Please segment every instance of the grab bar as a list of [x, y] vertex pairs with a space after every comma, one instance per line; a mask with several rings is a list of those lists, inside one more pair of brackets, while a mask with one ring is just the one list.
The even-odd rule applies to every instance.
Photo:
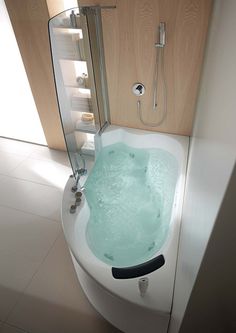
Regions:
[[127, 279], [139, 277], [150, 273], [158, 269], [164, 265], [165, 264], [165, 260], [163, 255], [162, 254], [144, 263], [137, 265], [128, 267], [124, 267], [120, 268], [112, 267], [112, 276], [116, 279]]

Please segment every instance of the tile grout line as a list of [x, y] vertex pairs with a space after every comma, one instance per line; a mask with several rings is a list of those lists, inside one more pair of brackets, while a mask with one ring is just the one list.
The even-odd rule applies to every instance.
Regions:
[[[0, 147], [0, 153], [3, 153], [11, 155], [15, 155], [18, 157], [22, 157], [23, 160], [20, 162], [19, 163], [16, 167], [18, 167], [21, 163], [25, 161], [25, 159], [31, 159], [35, 161], [40, 161], [44, 162], [55, 163], [59, 164], [64, 167], [69, 167], [70, 169], [70, 164], [69, 160], [63, 157], [63, 161], [55, 160], [52, 158], [47, 158], [33, 157], [32, 155], [37, 153], [37, 150], [31, 152], [26, 154], [22, 154], [3, 150], [2, 151]], [[61, 152], [59, 151], [55, 150], [58, 152]], [[38, 154], [40, 155], [40, 151]], [[13, 171], [15, 168], [14, 166]], [[67, 164], [64, 164], [65, 163]]]
[[[26, 154], [19, 154], [15, 152], [4, 150], [1, 149], [1, 145], [0, 148], [0, 152], [1, 152], [14, 155], [14, 154], [20, 156], [28, 158], [36, 159], [37, 160], [55, 162], [61, 164], [65, 166], [69, 166], [70, 168], [70, 164], [67, 153], [68, 152], [50, 148], [48, 146], [31, 142], [24, 141], [11, 138], [4, 137], [0, 136], [0, 141], [1, 143], [1, 139], [9, 140], [10, 141], [23, 142], [23, 143], [32, 147], [33, 146], [37, 146], [32, 150]], [[46, 148], [48, 152], [52, 151], [58, 153], [65, 153], [67, 157], [67, 159], [68, 165], [64, 165], [63, 163], [52, 160], [54, 159], [48, 158], [41, 158], [31, 157], [31, 155], [35, 153], [40, 152], [37, 147], [41, 147]]]
[[33, 157], [32, 154], [36, 154], [37, 152], [34, 151], [30, 153], [29, 156], [26, 157], [34, 160], [38, 160], [37, 161], [39, 160], [45, 162], [52, 162], [57, 163], [65, 167], [70, 167], [69, 160], [67, 160], [68, 165], [63, 164], [63, 162], [67, 162], [65, 161], [62, 162], [62, 161], [55, 160], [51, 158], [47, 158]]
[[[6, 317], [2, 323], [4, 327], [4, 324], [11, 325], [13, 325], [7, 321], [15, 309], [18, 304], [19, 304], [21, 300], [25, 295], [25, 293], [28, 288], [37, 274], [44, 263], [52, 250], [55, 244], [59, 238], [62, 232], [63, 231], [59, 230], [57, 235], [53, 243], [50, 247], [45, 256], [42, 260], [38, 267], [35, 271], [31, 277], [29, 281], [23, 289], [20, 294], [14, 305], [13, 305], [11, 309], [6, 316]], [[20, 327], [15, 326], [15, 327], [24, 331], [27, 333], [31, 333], [29, 331], [25, 331], [25, 329]]]
[[22, 154], [15, 152], [4, 150], [1, 149], [1, 146], [0, 149], [0, 153], [3, 153], [11, 155], [16, 155], [17, 157], [28, 158], [32, 152], [26, 153], [22, 153]]
[[[26, 159], [27, 161], [28, 156], [26, 157], [25, 155], [21, 162], [20, 161], [18, 165], [17, 163], [17, 166], [10, 170], [12, 171], [9, 172], [12, 172], [16, 170], [16, 168], [18, 168]], [[22, 156], [15, 153], [9, 153], [9, 154], [13, 155]]]
[[23, 333], [29, 333], [31, 332], [27, 331], [26, 330], [21, 328], [17, 326], [12, 324], [6, 323], [5, 324], [3, 321], [2, 326], [0, 326], [0, 330], [2, 327], [3, 329], [5, 325], [9, 326], [15, 329], [19, 330]]
[[37, 214], [23, 210], [17, 208], [2, 204], [3, 203], [0, 203], [0, 207], [6, 208], [21, 212], [29, 215], [33, 215], [44, 219], [47, 220], [58, 223], [60, 224], [60, 220], [58, 220], [47, 217]]
[[47, 146], [49, 145], [37, 143], [35, 142], [31, 142], [24, 140], [13, 138], [12, 137], [0, 136], [0, 140], [3, 139], [16, 142], [25, 144], [29, 145], [33, 145], [45, 147], [51, 149]]
[[[37, 181], [30, 180], [23, 178], [21, 178], [7, 174], [0, 173], [0, 176], [4, 176], [10, 178], [18, 180], [20, 180], [28, 182], [39, 185], [45, 186], [50, 188], [57, 189], [59, 191], [63, 191], [63, 189], [59, 188], [56, 186], [51, 185], [43, 183], [35, 182]], [[69, 179], [69, 174], [68, 177]], [[14, 171], [13, 169], [12, 171]]]

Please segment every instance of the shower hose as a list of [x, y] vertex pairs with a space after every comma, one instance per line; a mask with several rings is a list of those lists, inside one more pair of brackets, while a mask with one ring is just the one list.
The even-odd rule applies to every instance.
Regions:
[[157, 122], [150, 122], [144, 121], [142, 113], [142, 109], [141, 102], [139, 99], [137, 102], [137, 109], [139, 118], [143, 125], [151, 127], [156, 127], [161, 125], [165, 119], [167, 114], [167, 88], [165, 75], [164, 68], [164, 47], [157, 47], [156, 58], [154, 75], [153, 88], [153, 112], [160, 111], [157, 100], [158, 81], [159, 75], [159, 66], [161, 70], [161, 76], [163, 84], [163, 98], [164, 102], [162, 115], [161, 119]]

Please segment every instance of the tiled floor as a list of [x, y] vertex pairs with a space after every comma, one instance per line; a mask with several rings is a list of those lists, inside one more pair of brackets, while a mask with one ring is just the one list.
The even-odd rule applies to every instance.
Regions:
[[76, 277], [71, 260], [63, 235], [60, 222], [60, 210], [63, 188], [67, 179], [71, 172], [66, 153], [52, 150], [41, 146], [0, 138], [0, 333], [115, 333], [119, 332], [103, 319], [91, 306], [83, 294]]

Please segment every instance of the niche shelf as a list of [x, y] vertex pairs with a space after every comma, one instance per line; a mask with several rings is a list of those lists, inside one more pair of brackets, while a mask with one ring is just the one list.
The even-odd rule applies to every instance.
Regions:
[[99, 129], [98, 126], [97, 127], [93, 118], [93, 121], [88, 122], [82, 121], [82, 115], [86, 112], [75, 111], [77, 114], [75, 122], [75, 130], [78, 131], [86, 133], [95, 134], [98, 130]]

